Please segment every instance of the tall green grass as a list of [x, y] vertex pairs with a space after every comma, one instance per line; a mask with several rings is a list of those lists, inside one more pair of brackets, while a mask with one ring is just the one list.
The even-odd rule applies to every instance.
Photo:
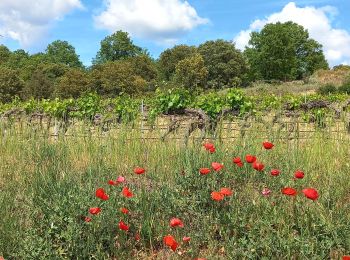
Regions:
[[[271, 133], [271, 140], [275, 145], [275, 149], [269, 151], [263, 150], [258, 132], [249, 132], [244, 137], [222, 143], [216, 143], [217, 152], [211, 155], [204, 150], [201, 143], [192, 142], [187, 147], [181, 142], [171, 141], [163, 142], [157, 141], [125, 140], [126, 133], [119, 133], [119, 137], [95, 138], [63, 138], [53, 139], [42, 137], [28, 129], [20, 135], [10, 131], [0, 137], [0, 254], [7, 259], [193, 259], [200, 256], [209, 259], [338, 259], [345, 254], [350, 254], [350, 143], [329, 139], [327, 134], [319, 133], [309, 140], [291, 141], [278, 138], [278, 133]], [[254, 171], [249, 164], [240, 169], [232, 163], [232, 157], [239, 156], [243, 157], [248, 153], [256, 155], [267, 167], [263, 173]], [[120, 175], [126, 176], [128, 186], [136, 196], [128, 200], [119, 195], [123, 186], [108, 186], [107, 181]], [[221, 202], [214, 202], [209, 194], [222, 187], [233, 188], [234, 195]], [[225, 166], [222, 171], [204, 176], [198, 174], [199, 167], [209, 167], [213, 161], [223, 162]], [[175, 253], [163, 245], [162, 238], [171, 233], [181, 245]], [[303, 197], [301, 190], [307, 187], [317, 188], [321, 197], [315, 202]], [[89, 207], [102, 207], [101, 215], [93, 216], [92, 222], [87, 223], [82, 220], [88, 213]], [[183, 220], [185, 228], [175, 230], [169, 227], [169, 219], [175, 216]], [[104, 202], [95, 197], [95, 190], [99, 187], [104, 187], [111, 198]], [[287, 186], [297, 188], [299, 193], [295, 198], [282, 195], [280, 189]], [[127, 234], [118, 229], [118, 222], [122, 219], [131, 226]], [[305, 179], [293, 181], [293, 172], [299, 169], [305, 171]], [[147, 170], [145, 175], [138, 176], [133, 173], [134, 166], [144, 166]], [[281, 169], [282, 174], [273, 178], [268, 172], [273, 168]], [[121, 215], [119, 207], [127, 207], [131, 212], [129, 216]], [[266, 187], [272, 190], [271, 196], [264, 197], [260, 191]], [[182, 236], [191, 236], [191, 241], [187, 244], [181, 243]], [[135, 242], [134, 235], [140, 233], [141, 240]]]

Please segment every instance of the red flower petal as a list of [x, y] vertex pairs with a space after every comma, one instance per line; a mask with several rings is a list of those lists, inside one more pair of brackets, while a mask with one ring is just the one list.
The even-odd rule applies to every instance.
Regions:
[[273, 176], [277, 176], [282, 172], [280, 170], [276, 169], [272, 169], [271, 171], [271, 175]]
[[317, 200], [319, 196], [318, 191], [312, 188], [305, 188], [307, 189], [303, 189], [302, 191], [306, 197], [312, 200]]
[[121, 183], [125, 182], [125, 177], [121, 176], [119, 176], [116, 181], [116, 182]]
[[182, 242], [188, 242], [192, 239], [191, 238], [186, 236], [185, 237], [184, 236], [182, 240], [184, 241]]
[[129, 230], [129, 226], [127, 225], [125, 225], [127, 224], [122, 221], [120, 221], [118, 225], [120, 230], [127, 231]]
[[297, 192], [295, 189], [288, 187], [284, 188], [280, 191], [285, 195], [292, 196], [294, 196], [298, 193]]
[[128, 214], [129, 212], [130, 211], [126, 208], [124, 207], [119, 210], [124, 214]]
[[98, 207], [94, 207], [89, 209], [89, 213], [95, 215], [99, 214], [101, 212], [101, 208]]
[[234, 193], [233, 192], [231, 189], [227, 188], [221, 188], [220, 191], [221, 194], [225, 196], [230, 196]]
[[273, 148], [275, 146], [270, 142], [263, 142], [263, 144], [264, 148], [268, 150]]
[[170, 226], [173, 227], [184, 227], [184, 225], [182, 221], [180, 219], [176, 218], [172, 218], [170, 221]]
[[215, 148], [214, 145], [215, 144], [210, 143], [206, 143], [203, 145], [205, 149], [209, 151], [211, 149]]
[[133, 193], [127, 188], [129, 187], [124, 187], [122, 190], [122, 195], [125, 197], [129, 198], [133, 197]]
[[144, 174], [145, 173], [145, 169], [140, 167], [136, 167], [134, 170], [134, 173], [140, 175], [140, 174]]
[[201, 168], [199, 171], [201, 175], [205, 175], [209, 174], [211, 170], [208, 168]]
[[86, 216], [85, 218], [84, 216], [84, 221], [87, 222], [91, 222], [93, 220], [91, 218]]
[[216, 171], [220, 171], [224, 166], [225, 165], [215, 162], [214, 161], [211, 165], [215, 172]]
[[254, 163], [256, 161], [256, 157], [252, 155], [248, 155], [250, 154], [246, 155], [246, 162], [249, 163]]
[[219, 192], [213, 191], [211, 194], [211, 198], [216, 201], [220, 201], [224, 199], [224, 195], [223, 194]]
[[102, 188], [98, 188], [96, 191], [96, 197], [97, 197], [103, 200], [108, 200], [109, 198], [110, 197], [106, 194], [104, 189]]
[[178, 246], [178, 244], [174, 238], [173, 236], [169, 235], [168, 235], [164, 237], [163, 240], [165, 244], [166, 245], [172, 249], [174, 252]]
[[298, 179], [303, 179], [305, 174], [303, 173], [305, 172], [303, 172], [299, 170], [295, 172], [294, 177]]
[[119, 183], [116, 181], [110, 180], [109, 179], [108, 184], [114, 186], [112, 185], [116, 185]]
[[259, 171], [263, 171], [264, 167], [265, 167], [264, 164], [257, 162], [256, 160], [252, 165], [255, 170]]

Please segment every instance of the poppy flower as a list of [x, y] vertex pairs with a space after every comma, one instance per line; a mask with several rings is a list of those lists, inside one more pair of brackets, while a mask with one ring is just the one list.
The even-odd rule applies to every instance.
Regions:
[[85, 216], [84, 219], [85, 222], [91, 222], [93, 220], [89, 217]]
[[184, 241], [182, 242], [188, 242], [192, 239], [191, 238], [186, 236], [185, 237], [184, 236], [182, 240]]
[[277, 176], [282, 172], [280, 170], [276, 169], [272, 169], [271, 171], [271, 175], [273, 176]]
[[350, 260], [350, 256], [344, 256], [343, 255], [342, 260]]
[[170, 226], [173, 227], [184, 227], [184, 225], [182, 221], [180, 219], [176, 218], [172, 218], [170, 221]]
[[241, 163], [242, 162], [240, 157], [237, 157], [233, 158], [233, 163], [238, 164], [236, 163]]
[[207, 150], [211, 153], [215, 153], [216, 149], [217, 148], [213, 147]]
[[265, 196], [268, 196], [271, 192], [271, 190], [267, 188], [265, 188], [262, 190], [262, 194]]
[[248, 155], [250, 154], [246, 155], [246, 162], [249, 163], [254, 163], [256, 161], [256, 157], [252, 155]]
[[215, 148], [214, 144], [210, 143], [206, 143], [202, 146], [206, 147], [204, 148], [209, 151], [211, 149]]
[[243, 167], [243, 163], [241, 162], [236, 164], [238, 167]]
[[98, 188], [96, 191], [96, 197], [97, 197], [103, 200], [108, 200], [109, 198], [110, 197], [106, 194], [104, 189], [102, 188]]
[[125, 177], [121, 176], [119, 176], [116, 181], [117, 183], [121, 183], [125, 182]]
[[268, 150], [273, 148], [274, 146], [275, 145], [270, 142], [263, 142], [263, 147]]
[[140, 241], [141, 237], [139, 233], [136, 233], [134, 237], [136, 241]]
[[225, 165], [215, 162], [214, 161], [211, 165], [215, 172], [216, 171], [220, 171], [224, 166]]
[[109, 179], [108, 184], [113, 186], [118, 184], [118, 182], [116, 181], [110, 180]]
[[119, 210], [124, 214], [128, 214], [129, 212], [130, 211], [126, 208], [124, 207]]
[[172, 249], [174, 252], [177, 249], [178, 245], [178, 244], [174, 238], [173, 236], [169, 235], [168, 235], [164, 237], [163, 240], [165, 244], [166, 245]]
[[211, 198], [216, 201], [220, 201], [224, 199], [224, 195], [223, 194], [219, 192], [213, 191], [211, 194]]
[[221, 194], [225, 196], [230, 196], [234, 193], [233, 192], [231, 189], [227, 188], [221, 188], [220, 191]]
[[199, 171], [201, 175], [205, 175], [209, 174], [211, 170], [208, 168], [201, 168]]
[[297, 192], [295, 189], [288, 187], [284, 188], [280, 191], [285, 195], [292, 196], [294, 196], [298, 193]]
[[101, 212], [101, 208], [98, 207], [94, 207], [89, 209], [89, 213], [95, 215], [99, 214]]
[[299, 170], [295, 172], [294, 177], [298, 179], [303, 179], [304, 177], [304, 172], [303, 172]]
[[255, 170], [259, 171], [263, 171], [264, 167], [265, 167], [264, 164], [260, 163], [256, 161], [252, 164], [252, 165]]
[[133, 193], [130, 191], [128, 187], [124, 187], [122, 190], [122, 192], [123, 196], [129, 198], [133, 197]]
[[119, 224], [118, 225], [120, 230], [127, 231], [129, 230], [129, 226], [127, 225], [125, 225], [127, 224], [122, 221], [119, 221]]
[[306, 197], [312, 200], [317, 200], [319, 196], [318, 191], [312, 188], [305, 188], [307, 189], [303, 189], [302, 191]]
[[136, 167], [134, 170], [134, 173], [139, 174], [137, 175], [144, 174], [145, 173], [145, 169], [140, 167]]

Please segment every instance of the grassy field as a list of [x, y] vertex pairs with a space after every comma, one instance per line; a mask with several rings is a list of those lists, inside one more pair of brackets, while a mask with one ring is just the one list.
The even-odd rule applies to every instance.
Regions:
[[[0, 254], [6, 259], [244, 259], [341, 259], [342, 255], [350, 254], [350, 142], [332, 140], [321, 131], [308, 140], [292, 140], [278, 139], [278, 134], [272, 132], [270, 140], [276, 146], [271, 150], [264, 150], [258, 131], [251, 131], [242, 138], [215, 144], [216, 152], [212, 154], [205, 150], [202, 142], [190, 143], [186, 146], [173, 140], [167, 142], [134, 140], [126, 141], [122, 132], [117, 138], [63, 138], [53, 139], [36, 136], [34, 132], [28, 130], [21, 134], [9, 133], [0, 137]], [[265, 166], [264, 171], [256, 171], [244, 160], [247, 154], [255, 155]], [[234, 193], [220, 201], [212, 200], [211, 193], [224, 187], [230, 188]], [[211, 168], [211, 162], [224, 163], [224, 168], [217, 172], [213, 171], [206, 175], [199, 174], [199, 168]], [[303, 188], [316, 188], [320, 197], [314, 201], [306, 198], [302, 192]], [[162, 240], [167, 235], [172, 235], [179, 245], [174, 252]], [[95, 195], [97, 188], [103, 188], [109, 196], [109, 200], [102, 200]], [[281, 188], [292, 187], [299, 193], [295, 196], [282, 195]], [[185, 227], [172, 227], [168, 224], [172, 218], [179, 218]], [[108, 180], [116, 180], [119, 175], [125, 177], [126, 181], [117, 185], [109, 185]], [[130, 199], [121, 195], [123, 187], [128, 187], [134, 195]], [[232, 158], [241, 156], [244, 166], [240, 168], [233, 163]], [[294, 179], [294, 173], [298, 169], [305, 173], [304, 179]], [[137, 175], [133, 171], [136, 166], [146, 168], [146, 173]], [[95, 215], [88, 213], [91, 207], [101, 207], [101, 212]], [[120, 229], [119, 221], [124, 221], [129, 228], [128, 232]], [[270, 174], [271, 169], [281, 169], [281, 174], [275, 177]], [[261, 193], [265, 187], [272, 191], [268, 196]], [[124, 215], [120, 209], [124, 207], [130, 211]], [[182, 237], [190, 237], [190, 241], [184, 242]]]

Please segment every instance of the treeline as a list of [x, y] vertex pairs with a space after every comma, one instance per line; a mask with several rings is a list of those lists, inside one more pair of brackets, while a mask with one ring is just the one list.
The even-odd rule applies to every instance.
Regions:
[[44, 52], [30, 55], [23, 50], [10, 51], [6, 46], [0, 44], [0, 102], [8, 102], [17, 97], [24, 99], [34, 98], [38, 99], [58, 97], [65, 98], [75, 98], [86, 92], [94, 92], [102, 96], [114, 97], [124, 93], [132, 95], [137, 95], [147, 92], [151, 92], [158, 88], [182, 87], [191, 91], [205, 89], [218, 89], [234, 87], [244, 87], [256, 80], [281, 80], [285, 81], [306, 78], [318, 69], [329, 69], [321, 45], [314, 40], [309, 38], [308, 32], [301, 26], [291, 22], [266, 25], [261, 32], [252, 33], [249, 45], [244, 52], [239, 51], [232, 42], [219, 39], [205, 42], [197, 46], [178, 45], [162, 52], [157, 60], [151, 58], [147, 50], [135, 45], [126, 32], [118, 31], [102, 40], [100, 48], [90, 67], [84, 67], [77, 54], [74, 47], [67, 42], [58, 40], [49, 44]]

